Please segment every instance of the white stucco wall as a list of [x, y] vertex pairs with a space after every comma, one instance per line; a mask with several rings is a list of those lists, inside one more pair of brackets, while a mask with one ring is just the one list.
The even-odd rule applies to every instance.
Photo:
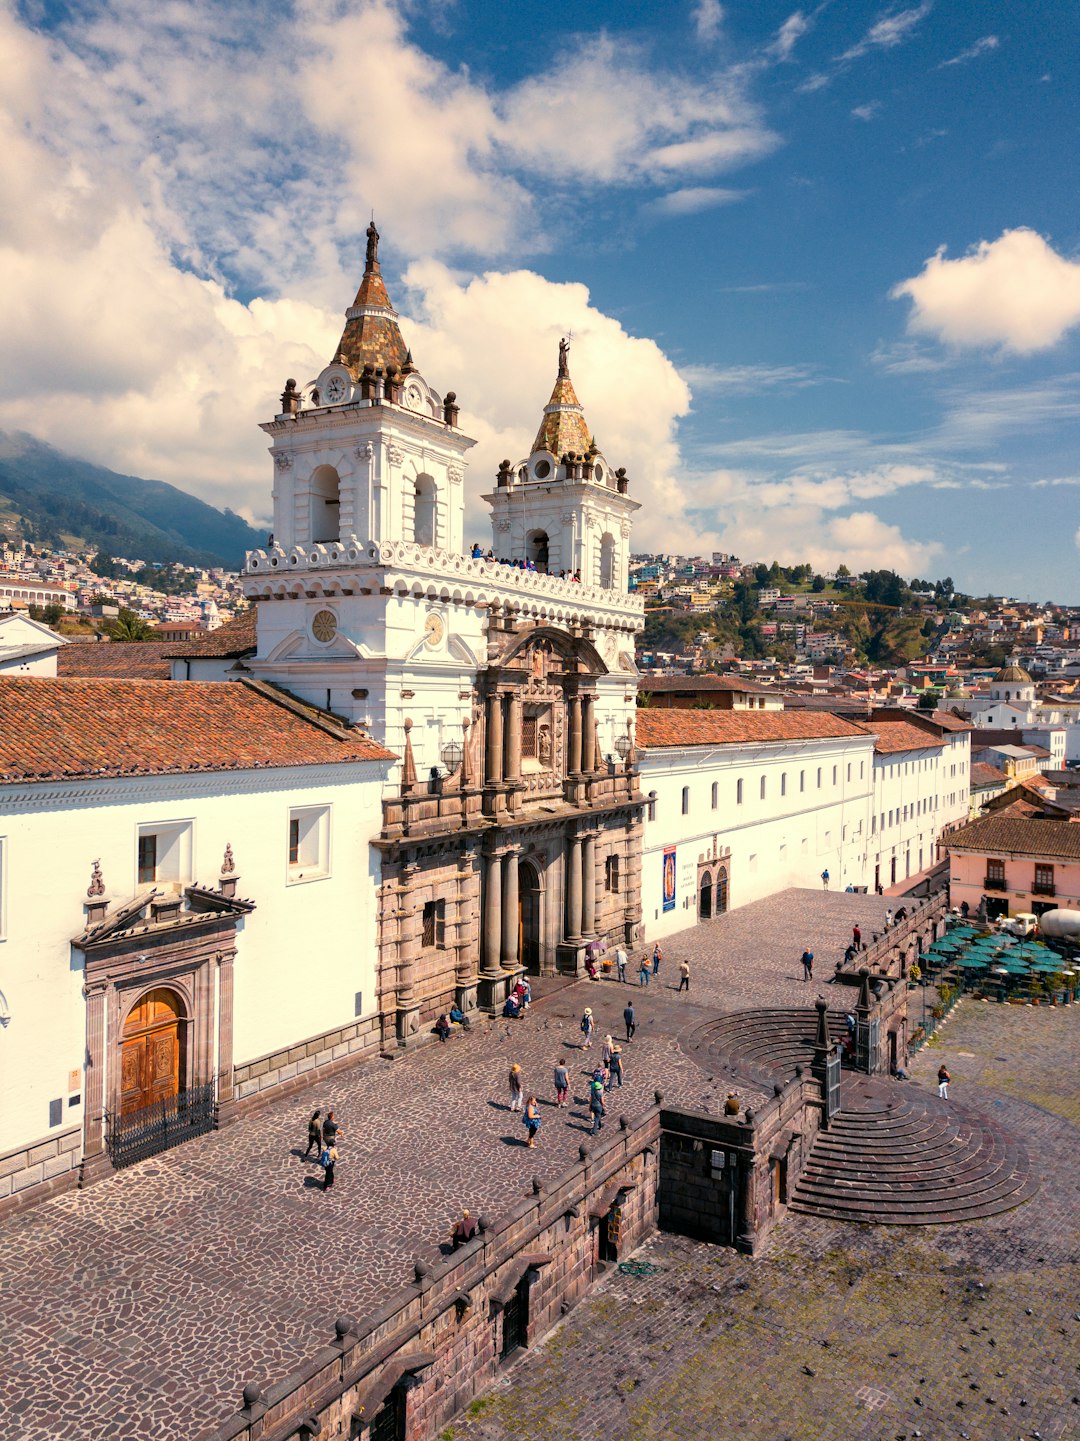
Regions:
[[[86, 1046], [83, 957], [69, 942], [85, 925], [84, 903], [93, 860], [99, 857], [109, 898], [122, 902], [144, 887], [137, 886], [137, 836], [142, 825], [191, 822], [191, 880], [216, 885], [226, 844], [232, 844], [239, 880], [238, 894], [255, 901], [257, 909], [239, 924], [235, 975], [235, 1062], [249, 1060], [275, 1048], [311, 1037], [354, 1019], [357, 993], [361, 993], [365, 1016], [375, 1009], [375, 904], [378, 861], [368, 842], [379, 830], [382, 762], [5, 788], [0, 793], [0, 841], [2, 845], [3, 939], [0, 943], [0, 987], [12, 1017], [0, 1034], [0, 1152], [49, 1134], [49, 1100], [64, 1098], [63, 1127], [82, 1122], [82, 1106], [68, 1107], [70, 1071], [83, 1072]], [[329, 870], [325, 878], [290, 884], [288, 872], [288, 820], [291, 807], [324, 806], [331, 807]], [[86, 1095], [86, 1075], [72, 1094]]]

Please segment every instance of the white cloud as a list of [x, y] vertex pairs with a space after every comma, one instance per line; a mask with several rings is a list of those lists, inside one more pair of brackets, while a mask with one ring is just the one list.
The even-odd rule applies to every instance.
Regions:
[[881, 100], [875, 100], [852, 108], [851, 113], [852, 117], [867, 122], [871, 121], [880, 111], [882, 104]]
[[1033, 488], [1062, 487], [1060, 486], [1080, 487], [1080, 476], [1070, 476], [1066, 477], [1046, 478], [1033, 482]]
[[693, 391], [720, 392], [731, 394], [752, 394], [776, 388], [799, 388], [818, 383], [820, 379], [811, 366], [748, 364], [735, 366], [693, 365], [680, 367], [680, 372]]
[[747, 192], [723, 187], [686, 187], [668, 193], [649, 203], [645, 208], [650, 213], [666, 217], [696, 214], [726, 204], [738, 202], [746, 197]]
[[956, 55], [942, 62], [937, 68], [945, 68], [965, 63], [986, 53], [997, 49], [1000, 43], [999, 38], [995, 35], [987, 35], [979, 39], [970, 46]]
[[932, 351], [908, 340], [889, 343], [880, 343], [870, 355], [871, 362], [885, 372], [891, 374], [909, 374], [935, 372], [948, 368], [954, 362], [952, 358], [936, 349]]
[[811, 27], [811, 22], [801, 10], [791, 14], [779, 28], [771, 49], [776, 58], [782, 61], [790, 59], [796, 44]]
[[944, 246], [926, 262], [922, 273], [895, 286], [890, 295], [894, 298], [909, 297], [913, 307], [908, 319], [909, 332], [929, 334], [952, 347], [993, 347], [1028, 354], [1054, 346], [1080, 319], [1080, 263], [1059, 256], [1037, 232], [1024, 228], [1004, 232], [995, 242], [983, 242], [961, 259], [947, 260]]
[[698, 39], [707, 42], [714, 41], [719, 34], [724, 16], [723, 6], [716, 0], [695, 0], [692, 9], [692, 19]]
[[887, 14], [870, 27], [863, 38], [839, 57], [843, 61], [852, 61], [874, 50], [894, 48], [908, 40], [921, 21], [929, 14], [932, 7], [932, 0], [927, 1], [911, 9]]

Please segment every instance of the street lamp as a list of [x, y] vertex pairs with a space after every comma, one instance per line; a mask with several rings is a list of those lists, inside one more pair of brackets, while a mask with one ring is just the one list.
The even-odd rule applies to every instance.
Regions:
[[625, 761], [631, 749], [631, 742], [628, 736], [620, 736], [615, 740], [614, 747], [621, 760]]
[[464, 752], [462, 744], [456, 741], [450, 740], [441, 747], [440, 756], [449, 773], [453, 773], [461, 764]]

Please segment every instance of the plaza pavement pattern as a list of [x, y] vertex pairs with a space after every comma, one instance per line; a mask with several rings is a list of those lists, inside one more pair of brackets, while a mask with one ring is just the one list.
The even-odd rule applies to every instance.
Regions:
[[[529, 1190], [532, 1178], [553, 1179], [570, 1164], [589, 1128], [582, 1101], [587, 1067], [608, 1030], [618, 1037], [627, 994], [639, 1013], [637, 1035], [624, 1049], [626, 1086], [610, 1096], [609, 1126], [648, 1107], [658, 1087], [670, 1103], [719, 1111], [726, 1087], [684, 1055], [678, 1042], [716, 1012], [754, 1005], [808, 1005], [830, 987], [802, 983], [799, 954], [809, 944], [825, 981], [857, 921], [868, 936], [890, 903], [880, 898], [800, 889], [784, 893], [673, 937], [650, 987], [588, 981], [556, 989], [520, 1022], [482, 1022], [443, 1045], [433, 1042], [395, 1061], [371, 1060], [82, 1192], [67, 1193], [0, 1224], [0, 1434], [8, 1441], [122, 1441], [126, 1438], [184, 1441], [236, 1411], [246, 1381], [273, 1382], [332, 1336], [335, 1317], [359, 1315], [409, 1282], [415, 1258], [434, 1256], [463, 1204], [494, 1219]], [[546, 1104], [538, 1149], [526, 1151], [520, 1119], [506, 1110], [508, 1066], [523, 1065], [526, 1087], [550, 1100], [552, 1066], [562, 1053], [569, 1057], [577, 1105], [561, 1113]], [[317, 1166], [301, 1161], [309, 1112], [333, 1104], [342, 1127], [336, 1188], [324, 1196]], [[598, 1034], [591, 1053], [579, 1050], [578, 1016], [587, 1003], [597, 1012]], [[685, 955], [691, 963], [691, 992], [677, 995], [678, 963]], [[739, 1086], [744, 1105], [759, 1098], [752, 1087]]]
[[952, 1073], [954, 1094], [1025, 1137], [1041, 1184], [1035, 1198], [1015, 1211], [973, 1224], [903, 1229], [838, 1223], [791, 1214], [755, 1259], [669, 1235], [652, 1237], [632, 1260], [656, 1268], [649, 1275], [611, 1271], [577, 1310], [442, 1433], [444, 1441], [662, 1441], [734, 1436], [750, 1441], [1020, 1441], [1080, 1437], [1080, 1181], [1074, 1161], [1080, 1141], [1080, 1090], [1076, 1083], [1077, 1009], [1015, 1008], [965, 999], [943, 1034], [913, 1061], [911, 1090], [932, 1089], [942, 1059]]

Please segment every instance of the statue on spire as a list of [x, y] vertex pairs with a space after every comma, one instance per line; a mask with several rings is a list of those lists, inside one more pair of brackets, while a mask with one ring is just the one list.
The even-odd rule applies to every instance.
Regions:
[[559, 360], [558, 375], [562, 378], [568, 378], [569, 374], [568, 365], [568, 357], [570, 345], [569, 339], [565, 337], [559, 341]]
[[380, 273], [380, 267], [378, 259], [378, 243], [380, 238], [373, 219], [366, 230], [367, 240], [365, 268], [365, 273]]

